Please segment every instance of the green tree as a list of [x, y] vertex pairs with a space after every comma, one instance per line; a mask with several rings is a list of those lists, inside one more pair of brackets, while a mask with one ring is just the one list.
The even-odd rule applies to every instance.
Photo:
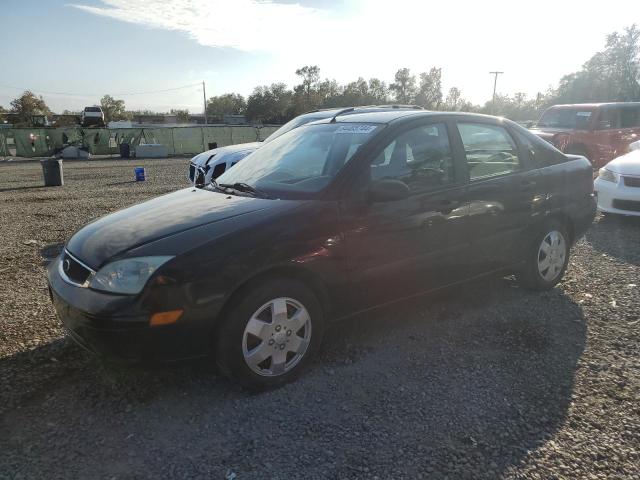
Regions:
[[558, 103], [606, 102], [617, 101], [640, 101], [640, 30], [635, 24], [626, 28], [623, 33], [615, 32], [607, 36], [604, 50], [595, 54], [585, 63], [580, 71], [569, 74], [562, 78], [556, 91], [554, 101]]
[[5, 123], [3, 122], [7, 119], [6, 118], [5, 114], [7, 113], [6, 109], [2, 106], [0, 104], [0, 123]]
[[248, 119], [255, 121], [261, 121], [265, 123], [283, 123], [293, 116], [293, 94], [284, 83], [275, 83], [270, 86], [264, 86], [256, 87], [253, 92], [248, 98], [246, 112]]
[[312, 94], [316, 91], [320, 78], [320, 68], [316, 65], [312, 66], [305, 66], [296, 70], [295, 74], [302, 78], [301, 79], [302, 83], [296, 87], [304, 96], [307, 103], [310, 103]]
[[389, 100], [389, 89], [386, 83], [377, 78], [371, 78], [368, 83], [368, 88], [370, 97], [375, 104], [386, 104]]
[[420, 74], [420, 85], [415, 100], [417, 104], [429, 110], [439, 110], [443, 98], [441, 82], [441, 68], [432, 67], [428, 73], [424, 72]]
[[11, 112], [17, 115], [17, 121], [13, 123], [19, 126], [30, 126], [32, 123], [32, 116], [37, 115], [50, 115], [51, 111], [45, 102], [42, 96], [37, 96], [32, 92], [27, 90], [19, 97], [11, 101]]
[[100, 103], [105, 119], [105, 123], [112, 121], [128, 120], [132, 118], [131, 113], [126, 111], [124, 100], [117, 100], [109, 95], [105, 95], [101, 98]]
[[189, 120], [189, 110], [187, 109], [171, 109], [170, 112], [171, 115], [176, 115], [176, 119], [178, 123], [187, 123]]
[[394, 91], [395, 100], [400, 103], [407, 104], [413, 103], [417, 94], [416, 79], [414, 75], [411, 75], [410, 69], [406, 68], [400, 68], [395, 75], [395, 82], [390, 85], [390, 90]]
[[463, 101], [461, 91], [455, 86], [450, 88], [445, 101], [445, 110], [450, 111], [458, 111]]
[[227, 93], [222, 95], [209, 98], [207, 102], [207, 116], [210, 122], [222, 122], [225, 115], [237, 115], [246, 113], [247, 103], [245, 99], [242, 95], [235, 93]]

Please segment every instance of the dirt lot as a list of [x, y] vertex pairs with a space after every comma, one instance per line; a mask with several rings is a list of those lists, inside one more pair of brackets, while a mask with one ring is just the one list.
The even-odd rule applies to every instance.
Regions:
[[[329, 332], [320, 356], [298, 382], [261, 395], [250, 395], [216, 375], [203, 363], [172, 370], [141, 371], [104, 365], [66, 340], [47, 297], [44, 263], [75, 230], [97, 216], [185, 185], [186, 158], [151, 161], [103, 161], [65, 164], [65, 187], [42, 189], [38, 163], [0, 164], [0, 478], [229, 478], [381, 478], [640, 478], [640, 221], [601, 217], [575, 249], [565, 282], [549, 293], [521, 291], [509, 278], [485, 281], [344, 322]], [[149, 181], [132, 183], [134, 165], [145, 165]]]

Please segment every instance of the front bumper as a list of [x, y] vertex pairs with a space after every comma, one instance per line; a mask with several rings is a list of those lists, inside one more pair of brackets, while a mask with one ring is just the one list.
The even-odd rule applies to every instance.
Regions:
[[[210, 305], [206, 308], [199, 308], [182, 303], [183, 313], [176, 323], [168, 325], [150, 326], [149, 319], [153, 313], [175, 309], [175, 303], [180, 296], [180, 287], [170, 287], [175, 291], [165, 291], [133, 296], [109, 294], [69, 284], [58, 274], [57, 259], [48, 267], [48, 280], [51, 299], [57, 313], [70, 337], [84, 349], [105, 358], [132, 363], [146, 363], [169, 362], [205, 356], [209, 353], [212, 340], [214, 321], [220, 309]], [[173, 303], [163, 305], [163, 300]]]
[[607, 181], [597, 178], [594, 183], [594, 189], [597, 193], [598, 210], [607, 213], [640, 216], [640, 187], [634, 187], [626, 186], [624, 181], [621, 176], [617, 183]]

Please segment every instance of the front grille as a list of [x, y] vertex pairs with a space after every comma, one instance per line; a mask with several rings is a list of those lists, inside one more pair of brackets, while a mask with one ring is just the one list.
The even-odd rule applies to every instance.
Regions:
[[615, 208], [621, 210], [640, 212], [640, 201], [624, 200], [614, 199], [612, 203], [614, 209]]
[[195, 177], [196, 167], [197, 166], [192, 163], [190, 163], [189, 168], [189, 180], [193, 182]]
[[76, 284], [83, 285], [88, 279], [92, 272], [91, 270], [83, 265], [73, 257], [65, 250], [61, 257], [61, 269], [64, 275], [72, 282]]
[[633, 177], [623, 176], [623, 178], [625, 186], [634, 187], [640, 187], [640, 177]]

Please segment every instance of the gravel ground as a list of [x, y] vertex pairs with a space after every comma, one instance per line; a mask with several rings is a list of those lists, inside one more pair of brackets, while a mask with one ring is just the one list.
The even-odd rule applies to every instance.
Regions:
[[[96, 216], [183, 186], [187, 159], [66, 163], [64, 188], [40, 188], [40, 166], [33, 163], [0, 163], [0, 305], [0, 478], [201, 478], [205, 479], [294, 478], [378, 479], [452, 478], [640, 478], [640, 341], [640, 220], [600, 218], [575, 248], [564, 283], [548, 293], [523, 292], [509, 278], [483, 281], [344, 322], [330, 330], [318, 359], [298, 382], [260, 395], [249, 394], [211, 372], [205, 364], [147, 371], [104, 365], [66, 340], [48, 300], [43, 264], [75, 230]], [[147, 167], [148, 182], [132, 183], [134, 164]]]

